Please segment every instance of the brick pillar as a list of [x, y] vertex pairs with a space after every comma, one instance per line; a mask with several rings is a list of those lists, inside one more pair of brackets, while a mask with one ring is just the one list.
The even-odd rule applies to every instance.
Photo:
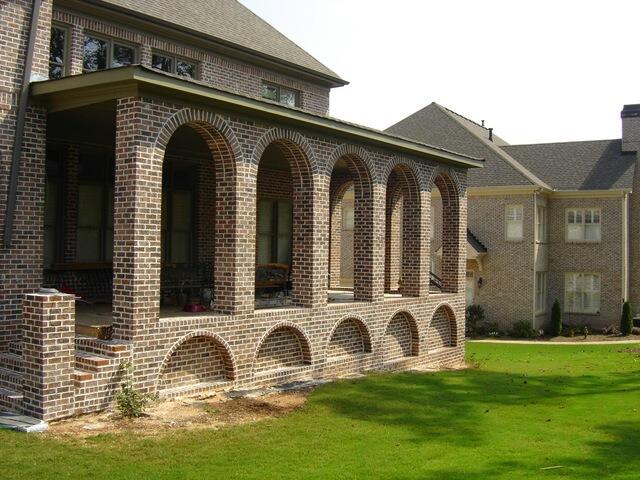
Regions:
[[[377, 183], [373, 185], [373, 212], [371, 229], [372, 231], [372, 244], [371, 248], [372, 252], [371, 275], [371, 296], [370, 300], [374, 302], [382, 302], [384, 298], [385, 262], [385, 241], [386, 219], [386, 189], [384, 185]], [[357, 269], [357, 259], [355, 268]]]
[[[294, 192], [294, 221], [300, 221], [299, 226], [312, 225], [312, 231], [304, 231], [307, 229], [294, 227], [294, 254], [297, 258], [294, 263], [300, 267], [296, 280], [299, 289], [297, 293], [294, 283], [293, 300], [299, 305], [310, 307], [318, 307], [327, 304], [327, 275], [329, 248], [328, 234], [320, 235], [320, 232], [328, 232], [328, 205], [329, 183], [325, 175], [315, 174], [313, 178], [313, 191]], [[295, 200], [297, 193], [299, 197], [299, 204]]]
[[71, 295], [38, 293], [26, 295], [23, 304], [23, 336], [22, 340], [23, 378], [23, 410], [25, 414], [47, 421], [72, 415], [74, 406], [74, 390], [73, 375], [75, 360], [75, 298]]
[[70, 59], [69, 66], [69, 73], [73, 75], [83, 74], [83, 63], [84, 41], [84, 28], [78, 25], [74, 25], [71, 31], [71, 38], [69, 52]]
[[65, 210], [64, 221], [64, 248], [63, 257], [65, 262], [72, 262], [76, 260], [77, 254], [78, 191], [79, 151], [79, 149], [76, 145], [68, 147], [64, 161], [64, 206]]
[[162, 174], [162, 163], [156, 159], [154, 148], [155, 134], [147, 104], [140, 98], [124, 98], [118, 100], [116, 116], [116, 160], [114, 212], [114, 255], [113, 314], [114, 338], [126, 340], [140, 339], [146, 330], [159, 320], [160, 280], [160, 245]]

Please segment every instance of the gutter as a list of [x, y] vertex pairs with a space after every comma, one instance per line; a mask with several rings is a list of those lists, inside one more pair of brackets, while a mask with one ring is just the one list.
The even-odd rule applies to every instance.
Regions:
[[7, 249], [11, 248], [14, 226], [17, 195], [18, 178], [20, 173], [20, 161], [22, 154], [22, 148], [26, 113], [29, 97], [29, 90], [33, 64], [33, 58], [37, 36], [37, 28], [39, 21], [42, 0], [34, 0], [32, 10], [29, 38], [27, 48], [25, 64], [22, 82], [19, 94], [19, 98], [12, 159], [7, 196], [7, 204], [4, 229], [4, 245]]

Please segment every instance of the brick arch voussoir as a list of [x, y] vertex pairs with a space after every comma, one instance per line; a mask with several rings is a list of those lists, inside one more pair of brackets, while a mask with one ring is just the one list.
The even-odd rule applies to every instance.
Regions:
[[264, 133], [260, 139], [255, 144], [251, 158], [252, 165], [257, 168], [266, 148], [273, 143], [278, 144], [289, 162], [292, 169], [292, 175], [297, 175], [304, 183], [309, 182], [309, 187], [312, 188], [312, 177], [319, 172], [319, 168], [316, 155], [308, 140], [301, 133], [285, 128], [272, 128]]
[[449, 321], [450, 331], [450, 339], [451, 347], [457, 346], [457, 336], [459, 329], [456, 316], [454, 311], [450, 304], [446, 302], [441, 302], [433, 309], [433, 313], [430, 317], [429, 322], [427, 326], [427, 331], [424, 337], [425, 341], [428, 337], [428, 335], [431, 329], [433, 320], [436, 314], [441, 310], [445, 312]]
[[373, 345], [370, 327], [366, 321], [359, 315], [352, 314], [350, 315], [345, 315], [336, 322], [329, 333], [325, 346], [325, 356], [328, 349], [332, 338], [339, 326], [348, 321], [354, 321], [358, 326], [362, 335], [365, 353], [371, 353], [373, 350]]
[[222, 354], [226, 378], [231, 381], [236, 379], [237, 370], [235, 357], [228, 343], [221, 337], [217, 334], [206, 330], [195, 330], [183, 336], [173, 343], [170, 349], [168, 350], [158, 368], [155, 377], [155, 387], [157, 391], [162, 373], [169, 363], [172, 356], [182, 345], [193, 338], [202, 337], [210, 338], [218, 346], [222, 347]]
[[277, 323], [269, 328], [262, 336], [258, 342], [253, 354], [252, 363], [252, 373], [255, 369], [255, 364], [259, 353], [266, 339], [274, 332], [281, 329], [287, 329], [293, 331], [300, 342], [303, 355], [303, 362], [307, 365], [312, 365], [312, 357], [311, 340], [303, 329], [298, 325], [292, 322], [287, 321], [283, 321]]
[[361, 146], [346, 143], [342, 144], [335, 148], [329, 156], [325, 167], [326, 169], [325, 174], [330, 177], [338, 160], [345, 157], [348, 161], [348, 167], [353, 178], [360, 184], [363, 191], [369, 194], [373, 191], [373, 185], [378, 182], [379, 175], [375, 164], [368, 150]]
[[428, 190], [428, 184], [421, 173], [419, 168], [413, 160], [402, 156], [394, 156], [390, 161], [386, 163], [384, 172], [382, 178], [383, 185], [387, 186], [391, 175], [394, 171], [398, 173], [404, 181], [410, 190], [411, 195], [419, 198], [420, 191]]

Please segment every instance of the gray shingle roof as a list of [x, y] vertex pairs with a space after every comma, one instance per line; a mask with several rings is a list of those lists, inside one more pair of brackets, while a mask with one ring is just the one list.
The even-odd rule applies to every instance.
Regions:
[[[536, 181], [510, 164], [506, 155], [502, 153], [497, 145], [489, 145], [487, 132], [485, 141], [479, 136], [484, 128], [459, 115], [435, 103], [431, 104], [385, 130], [390, 133], [396, 134], [450, 150], [485, 159], [485, 168], [469, 171], [469, 185], [473, 187], [488, 186], [507, 186], [536, 185]], [[474, 133], [471, 128], [479, 133]]]
[[196, 33], [201, 34], [254, 51], [296, 65], [339, 81], [345, 83], [338, 75], [254, 13], [236, 0], [89, 0], [93, 3], [105, 5], [136, 12], [141, 15], [173, 24]]
[[611, 140], [504, 146], [502, 148], [517, 160], [535, 173], [557, 190], [592, 190], [603, 189], [632, 188], [635, 160], [635, 154], [621, 154], [621, 139]]

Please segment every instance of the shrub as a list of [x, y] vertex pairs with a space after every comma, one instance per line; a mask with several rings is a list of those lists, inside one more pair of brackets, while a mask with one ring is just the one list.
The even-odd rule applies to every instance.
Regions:
[[640, 335], [640, 327], [633, 327], [632, 332], [631, 330], [632, 335]]
[[538, 331], [532, 328], [531, 323], [527, 321], [518, 321], [513, 324], [510, 332], [511, 336], [518, 338], [534, 338], [538, 336]]
[[131, 362], [125, 362], [120, 365], [120, 371], [123, 376], [123, 380], [121, 384], [121, 390], [116, 396], [116, 405], [118, 410], [122, 416], [130, 418], [138, 418], [144, 415], [144, 411], [148, 404], [152, 400], [153, 396], [138, 391], [133, 385], [133, 366]]
[[560, 305], [558, 300], [556, 299], [553, 304], [552, 308], [550, 328], [549, 331], [550, 335], [554, 337], [559, 336], [562, 332], [562, 319]]
[[466, 334], [469, 335], [476, 334], [480, 325], [485, 321], [485, 315], [483, 307], [479, 305], [471, 305], [466, 308], [465, 312], [466, 328]]
[[622, 334], [626, 336], [631, 334], [633, 327], [633, 317], [632, 310], [630, 302], [625, 301], [623, 305], [621, 321], [620, 330]]
[[500, 329], [498, 324], [494, 322], [482, 322], [477, 328], [477, 334], [481, 336], [486, 336], [497, 337], [501, 336], [503, 332]]

